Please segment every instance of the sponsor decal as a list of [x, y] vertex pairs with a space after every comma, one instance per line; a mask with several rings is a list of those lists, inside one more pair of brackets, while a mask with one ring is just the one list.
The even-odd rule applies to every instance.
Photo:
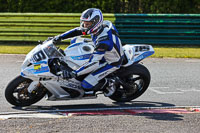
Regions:
[[72, 59], [75, 60], [83, 60], [88, 59], [93, 55], [91, 54], [84, 54], [86, 55], [75, 56], [71, 56]]

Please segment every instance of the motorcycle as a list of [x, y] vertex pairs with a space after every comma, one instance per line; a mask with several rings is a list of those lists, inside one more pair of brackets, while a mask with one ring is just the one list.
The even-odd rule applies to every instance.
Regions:
[[81, 87], [81, 82], [87, 75], [82, 75], [76, 78], [67, 79], [63, 79], [61, 74], [62, 70], [66, 69], [70, 71], [77, 69], [89, 60], [93, 52], [95, 47], [93, 43], [88, 41], [83, 41], [83, 38], [76, 38], [76, 41], [63, 50], [58, 47], [56, 47], [52, 40], [48, 40], [38, 45], [27, 54], [25, 59], [21, 67], [21, 74], [12, 80], [7, 86], [5, 90], [5, 97], [7, 101], [11, 104], [15, 106], [28, 106], [33, 104], [39, 101], [44, 97], [48, 100], [52, 101], [59, 100], [71, 100], [88, 99], [92, 99], [97, 98], [98, 94], [103, 94], [113, 100], [119, 102], [127, 102], [137, 98], [143, 94], [147, 89], [150, 83], [150, 79], [151, 79], [149, 70], [143, 65], [139, 63], [140, 61], [153, 54], [154, 54], [154, 50], [151, 45], [137, 44], [127, 44], [123, 46], [124, 54], [125, 52], [123, 62], [120, 68], [116, 71], [108, 75], [103, 79], [107, 79], [108, 83], [100, 87], [106, 88], [111, 86], [115, 88], [115, 91], [112, 95], [108, 96], [106, 91], [102, 90], [95, 92], [95, 95], [90, 95], [89, 92], [85, 92]]

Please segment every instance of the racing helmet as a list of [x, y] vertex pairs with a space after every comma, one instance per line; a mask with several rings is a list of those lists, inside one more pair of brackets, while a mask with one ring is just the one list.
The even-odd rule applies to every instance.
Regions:
[[[80, 18], [80, 26], [84, 35], [88, 34], [97, 33], [102, 26], [103, 24], [103, 16], [101, 10], [100, 10], [96, 8], [90, 8], [86, 10], [85, 10], [82, 14]], [[90, 27], [86, 28], [84, 26], [84, 21], [91, 22], [92, 22], [92, 25]]]

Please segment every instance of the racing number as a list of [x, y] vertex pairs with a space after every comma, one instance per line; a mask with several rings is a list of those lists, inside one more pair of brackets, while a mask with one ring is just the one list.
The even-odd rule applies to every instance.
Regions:
[[148, 46], [136, 46], [135, 48], [135, 52], [139, 52], [148, 51], [150, 50], [150, 47]]
[[36, 61], [40, 61], [46, 58], [45, 55], [41, 49], [40, 51], [39, 51], [33, 55], [34, 60]]

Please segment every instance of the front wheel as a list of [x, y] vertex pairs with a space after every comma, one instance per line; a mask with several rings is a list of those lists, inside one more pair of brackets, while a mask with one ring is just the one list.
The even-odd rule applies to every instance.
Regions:
[[5, 90], [5, 97], [8, 102], [13, 105], [18, 106], [28, 106], [35, 103], [39, 101], [43, 98], [47, 91], [46, 88], [45, 88], [41, 85], [34, 91], [31, 93], [28, 92], [27, 88], [28, 88], [32, 81], [32, 80], [25, 78], [21, 76], [17, 76], [16, 78], [11, 81], [8, 85]]
[[120, 102], [128, 102], [139, 97], [140, 96], [146, 91], [150, 83], [150, 74], [147, 68], [144, 66], [140, 64], [136, 64], [124, 69], [123, 69], [120, 71], [119, 71], [118, 75], [125, 85], [120, 84], [116, 85], [116, 92], [111, 96], [109, 98], [115, 101]]

